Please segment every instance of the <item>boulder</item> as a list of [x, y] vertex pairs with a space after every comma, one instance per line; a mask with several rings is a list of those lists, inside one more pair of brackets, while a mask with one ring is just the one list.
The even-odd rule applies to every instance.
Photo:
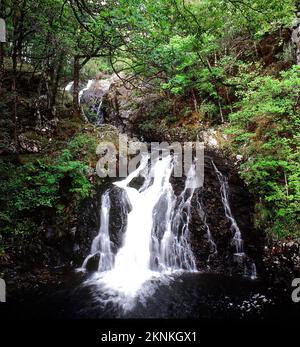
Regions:
[[36, 140], [30, 139], [25, 136], [27, 135], [21, 134], [18, 138], [20, 147], [25, 151], [29, 153], [39, 153], [41, 150], [41, 144]]

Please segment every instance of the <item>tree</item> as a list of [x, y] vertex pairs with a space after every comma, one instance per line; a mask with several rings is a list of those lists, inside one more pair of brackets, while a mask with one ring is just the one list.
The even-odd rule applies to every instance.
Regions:
[[85, 65], [93, 58], [108, 57], [114, 56], [118, 51], [125, 44], [128, 39], [131, 27], [130, 22], [132, 17], [126, 18], [127, 10], [140, 4], [140, 1], [122, 1], [114, 0], [98, 2], [100, 1], [68, 0], [77, 23], [74, 28], [74, 39], [75, 37], [73, 64], [73, 106], [74, 112], [77, 116], [80, 114], [79, 97], [79, 86], [80, 72]]

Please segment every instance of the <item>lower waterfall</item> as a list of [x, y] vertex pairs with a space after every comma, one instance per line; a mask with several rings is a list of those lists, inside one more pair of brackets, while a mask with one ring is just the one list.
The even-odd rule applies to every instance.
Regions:
[[[131, 310], [137, 298], [141, 301], [153, 294], [159, 284], [167, 284], [179, 275], [197, 272], [196, 260], [191, 245], [191, 234], [190, 230], [192, 218], [196, 214], [203, 224], [204, 236], [208, 245], [208, 257], [206, 261], [209, 269], [211, 261], [218, 256], [218, 250], [209, 225], [207, 221], [207, 213], [202, 201], [203, 190], [197, 186], [196, 164], [192, 164], [185, 178], [185, 183], [181, 192], [176, 195], [170, 179], [174, 169], [174, 162], [171, 156], [164, 157], [149, 165], [149, 158], [145, 156], [141, 161], [140, 166], [126, 178], [113, 184], [102, 196], [101, 211], [101, 224], [98, 235], [93, 240], [90, 253], [84, 261], [81, 269], [88, 270], [89, 262], [97, 263], [96, 271], [84, 283], [96, 286], [98, 299], [105, 304], [114, 303], [124, 311]], [[254, 279], [257, 277], [255, 263], [244, 253], [242, 234], [232, 213], [229, 202], [229, 189], [227, 178], [217, 169], [216, 165], [212, 162], [220, 187], [220, 195], [226, 217], [230, 223], [230, 230], [232, 234], [232, 244], [235, 248], [234, 255], [244, 267], [244, 276]], [[112, 230], [114, 216], [113, 211], [122, 218], [122, 230]], [[119, 236], [118, 246], [116, 251], [115, 237], [112, 243], [112, 236], [115, 232]], [[114, 210], [114, 202], [111, 195], [118, 199], [119, 210]]]
[[[130, 307], [132, 300], [140, 293], [141, 289], [146, 282], [152, 279], [168, 280], [168, 276], [185, 271], [192, 272], [197, 272], [195, 259], [189, 241], [190, 236], [189, 223], [191, 216], [191, 202], [196, 188], [188, 188], [196, 178], [196, 171], [193, 165], [190, 169], [186, 178], [186, 183], [183, 191], [177, 198], [169, 181], [174, 168], [173, 159], [169, 156], [157, 161], [149, 169], [147, 156], [143, 158], [139, 167], [125, 179], [114, 183], [115, 186], [126, 192], [127, 198], [130, 209], [127, 218], [127, 223], [122, 245], [114, 256], [111, 251], [111, 242], [109, 238], [109, 227], [110, 211], [109, 190], [102, 196], [101, 226], [98, 234], [92, 244], [91, 253], [84, 261], [82, 268], [86, 268], [88, 260], [98, 254], [99, 258], [98, 270], [87, 282], [97, 283], [108, 296], [108, 300], [114, 301], [122, 305], [124, 309]], [[145, 179], [141, 188], [137, 189], [129, 185], [140, 175]]]

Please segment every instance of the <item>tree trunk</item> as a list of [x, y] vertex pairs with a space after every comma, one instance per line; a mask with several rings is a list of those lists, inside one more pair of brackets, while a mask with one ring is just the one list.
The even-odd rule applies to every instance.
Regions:
[[47, 88], [47, 105], [48, 113], [50, 114], [52, 113], [53, 101], [53, 94], [52, 96], [55, 74], [55, 68], [53, 63], [50, 63], [47, 72], [48, 77]]
[[49, 77], [48, 91], [47, 95], [48, 101], [48, 107], [50, 114], [50, 115], [54, 116], [55, 114], [55, 109], [56, 101], [58, 90], [60, 78], [62, 67], [63, 61], [63, 57], [62, 53], [60, 53], [58, 58], [53, 60], [54, 61], [49, 62], [49, 67], [47, 73]]
[[[58, 64], [56, 69], [55, 74], [54, 80], [52, 84], [52, 88], [51, 97], [52, 97], [51, 102], [52, 108], [54, 108], [56, 104], [56, 100], [58, 91], [61, 74], [61, 73], [63, 66], [63, 53], [61, 53], [59, 59]], [[54, 115], [54, 112], [53, 113]]]
[[79, 117], [80, 117], [80, 109], [79, 94], [79, 90], [80, 70], [80, 64], [79, 57], [74, 57], [74, 61], [73, 80], [73, 110], [74, 116]]
[[14, 140], [16, 148], [16, 159], [19, 163], [20, 160], [19, 155], [19, 150], [18, 129], [19, 125], [18, 112], [18, 102], [17, 81], [17, 55], [16, 46], [13, 50], [12, 59], [13, 70], [12, 87], [12, 91], [14, 95], [13, 112], [14, 133]]

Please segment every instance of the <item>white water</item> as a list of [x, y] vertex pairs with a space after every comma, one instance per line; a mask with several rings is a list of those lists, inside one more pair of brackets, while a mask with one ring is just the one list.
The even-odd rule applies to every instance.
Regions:
[[95, 80], [88, 80], [87, 84], [84, 88], [80, 90], [79, 95], [79, 102], [80, 102], [83, 95], [85, 91], [89, 90], [95, 82]]
[[105, 122], [104, 115], [102, 107], [103, 101], [103, 97], [109, 92], [111, 84], [112, 84], [113, 80], [113, 78], [109, 78], [111, 79], [105, 79], [96, 81], [95, 85], [95, 89], [96, 101], [95, 99], [94, 104], [92, 107], [93, 112], [95, 112], [97, 116], [97, 120], [96, 125], [100, 126], [104, 124]]
[[[88, 80], [87, 84], [84, 88], [79, 91], [79, 102], [80, 102], [83, 95], [85, 91], [89, 90], [91, 88], [95, 81], [93, 80]], [[72, 81], [67, 84], [67, 85], [64, 89], [65, 91], [70, 92], [71, 92], [71, 90], [74, 84], [74, 81]]]
[[256, 280], [258, 278], [257, 275], [257, 271], [255, 262], [254, 261], [251, 265], [251, 270], [250, 277], [252, 280]]
[[[207, 216], [201, 202], [201, 190], [188, 187], [196, 187], [196, 172], [193, 164], [187, 175], [184, 189], [179, 196], [175, 194], [170, 180], [174, 167], [172, 156], [158, 160], [149, 170], [148, 157], [143, 157], [140, 166], [125, 179], [114, 183], [115, 187], [105, 192], [102, 198], [101, 217], [101, 226], [98, 234], [93, 241], [90, 254], [83, 263], [82, 268], [86, 269], [90, 260], [96, 256], [100, 258], [98, 269], [85, 283], [98, 287], [96, 297], [104, 304], [111, 302], [118, 305], [125, 311], [132, 309], [138, 297], [141, 301], [154, 292], [156, 287], [162, 283], [169, 283], [177, 275], [184, 271], [191, 272], [197, 271], [195, 258], [190, 243], [191, 235], [190, 231], [192, 202], [196, 204], [196, 209], [205, 227], [207, 240], [210, 248], [208, 263], [218, 252], [209, 226], [207, 222]], [[255, 262], [249, 263], [243, 249], [243, 242], [241, 232], [233, 215], [229, 203], [229, 189], [227, 179], [212, 163], [220, 184], [220, 191], [226, 217], [230, 222], [230, 229], [233, 233], [232, 242], [236, 250], [235, 256], [243, 263], [245, 276], [257, 279]], [[116, 253], [112, 252], [109, 227], [112, 223], [113, 213], [117, 213], [122, 217], [123, 225], [126, 224], [121, 246]], [[110, 194], [113, 190], [119, 197], [120, 207], [116, 212], [111, 205]], [[144, 182], [139, 189], [133, 187], [138, 177], [144, 177]]]
[[257, 278], [257, 271], [255, 262], [248, 257], [244, 251], [242, 234], [234, 217], [231, 210], [229, 202], [229, 187], [227, 178], [220, 172], [212, 160], [212, 164], [218, 178], [220, 184], [220, 188], [221, 196], [226, 218], [230, 221], [230, 229], [233, 233], [232, 243], [235, 247], [236, 253], [234, 254], [241, 263], [244, 264], [244, 275], [254, 280], [258, 279]]
[[101, 206], [101, 224], [98, 235], [96, 237], [93, 241], [91, 248], [91, 252], [89, 256], [85, 260], [82, 266], [83, 269], [86, 269], [87, 264], [89, 260], [99, 254], [99, 262], [98, 271], [103, 271], [112, 270], [114, 261], [114, 256], [111, 249], [111, 243], [109, 233], [109, 224], [110, 208], [110, 204], [109, 191], [106, 191], [102, 197]]
[[[118, 303], [125, 309], [129, 309], [135, 297], [148, 291], [153, 287], [153, 278], [165, 281], [167, 276], [184, 271], [197, 271], [194, 256], [189, 243], [190, 234], [189, 229], [189, 224], [191, 216], [191, 202], [195, 189], [187, 188], [187, 183], [179, 198], [174, 194], [170, 179], [173, 169], [172, 157], [160, 159], [148, 170], [148, 158], [144, 157], [140, 166], [125, 179], [114, 184], [126, 192], [128, 201], [131, 206], [131, 210], [127, 217], [127, 224], [122, 246], [117, 253], [113, 261], [112, 257], [108, 230], [109, 216], [108, 191], [102, 200], [101, 227], [98, 235], [93, 242], [91, 253], [86, 259], [83, 265], [85, 268], [90, 258], [96, 253], [100, 251], [102, 260], [97, 273], [87, 282], [97, 284], [106, 295], [105, 301], [112, 301]], [[130, 186], [131, 181], [140, 175], [145, 177], [144, 185], [138, 190]], [[196, 180], [195, 168], [191, 167], [186, 181]]]
[[[89, 99], [91, 98], [93, 100], [93, 104], [90, 107], [91, 111], [95, 113], [97, 118], [96, 125], [100, 126], [104, 124], [104, 116], [102, 108], [103, 101], [103, 97], [109, 92], [111, 84], [112, 84], [116, 78], [112, 77], [108, 79], [97, 80], [93, 79], [89, 80], [84, 88], [80, 90], [79, 95], [79, 103], [84, 102], [83, 97], [86, 92], [89, 92]], [[74, 84], [74, 81], [68, 83], [64, 90], [70, 93]]]
[[65, 91], [70, 92], [73, 86], [74, 82], [72, 80], [71, 83], [70, 81], [64, 89]]
[[[188, 173], [184, 190], [178, 198], [175, 197], [172, 186], [169, 181], [169, 176], [165, 183], [163, 193], [154, 210], [155, 228], [155, 232], [152, 237], [153, 239], [154, 252], [153, 253], [154, 259], [153, 267], [157, 266], [159, 271], [170, 271], [179, 270], [196, 271], [196, 265], [194, 256], [189, 242], [190, 236], [189, 226], [191, 215], [191, 204], [195, 189], [190, 188], [191, 184], [196, 182], [196, 176], [195, 167], [192, 165]], [[159, 242], [160, 235], [162, 235], [161, 242]]]
[[212, 164], [217, 175], [218, 179], [220, 183], [220, 191], [226, 217], [229, 221], [231, 225], [230, 224], [230, 229], [233, 233], [233, 235], [232, 242], [236, 249], [236, 251], [235, 255], [237, 256], [244, 257], [245, 255], [243, 247], [243, 241], [241, 232], [235, 219], [232, 213], [229, 202], [229, 190], [228, 181], [226, 177], [218, 170], [214, 162], [212, 160]]

